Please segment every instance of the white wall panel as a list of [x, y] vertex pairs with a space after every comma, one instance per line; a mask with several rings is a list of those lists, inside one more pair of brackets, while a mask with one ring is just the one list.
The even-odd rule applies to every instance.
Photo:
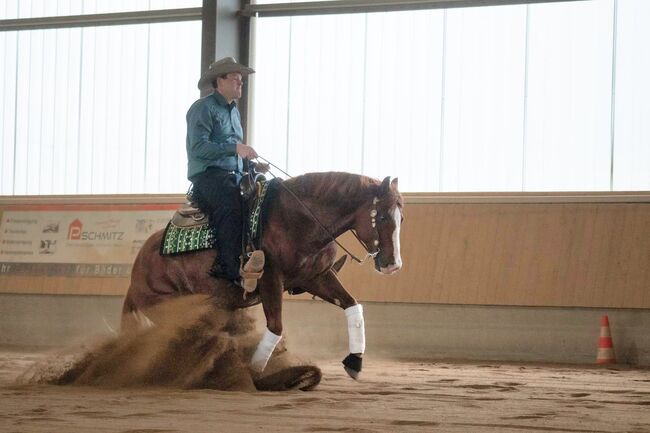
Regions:
[[13, 19], [17, 18], [18, 12], [18, 0], [6, 0], [0, 3], [0, 19]]
[[454, 9], [448, 11], [446, 41], [444, 127], [441, 172], [441, 189], [447, 191], [505, 191], [520, 190], [522, 183], [523, 145], [526, 31], [526, 6], [497, 7]]
[[40, 80], [32, 84], [31, 63], [32, 59], [31, 50], [31, 40], [40, 36], [37, 32], [24, 33], [20, 32], [18, 36], [18, 48], [19, 55], [17, 60], [16, 75], [17, 79], [16, 86], [16, 114], [14, 137], [15, 159], [14, 164], [14, 183], [13, 194], [29, 194], [27, 179], [29, 163], [39, 157], [37, 153], [29, 149], [30, 136], [37, 132], [30, 128], [31, 122], [40, 127], [40, 122], [34, 120], [30, 109], [32, 92], [40, 93]]
[[36, 112], [40, 111], [40, 133], [34, 136], [37, 141], [33, 144], [40, 149], [37, 171], [31, 170], [30, 177], [33, 172], [38, 177], [38, 183], [34, 189], [34, 194], [53, 194], [53, 177], [55, 172], [60, 170], [55, 168], [53, 162], [55, 143], [54, 139], [55, 123], [55, 114], [61, 107], [55, 97], [56, 63], [56, 30], [43, 30], [42, 35], [42, 54], [40, 66], [42, 74], [41, 79], [42, 83], [40, 99], [40, 104], [31, 108]]
[[[187, 188], [185, 154], [185, 111], [199, 94], [195, 86], [200, 73], [200, 22], [113, 26], [0, 33], [1, 87], [0, 157], [1, 161], [0, 190], [2, 194], [60, 194], [93, 193], [180, 192]], [[149, 39], [150, 28], [154, 35], [155, 41]]]
[[[165, 90], [163, 76], [161, 72], [164, 59], [163, 47], [160, 43], [150, 42], [148, 57], [149, 69], [147, 87], [148, 96], [147, 115], [147, 133], [145, 145], [145, 158], [144, 165], [145, 191], [154, 191], [161, 179], [160, 166], [160, 161], [164, 154], [160, 145], [163, 139], [162, 131], [160, 121], [163, 116], [163, 106], [165, 103]], [[157, 38], [161, 37], [160, 29], [150, 29], [150, 41], [155, 41]]]
[[[650, 85], [650, 55], [647, 47], [650, 6], [646, 0], [594, 0], [577, 2], [423, 11], [256, 19], [255, 76], [251, 79], [252, 112], [248, 138], [261, 154], [294, 174], [310, 171], [339, 170], [364, 173], [375, 177], [398, 176], [403, 191], [633, 190], [650, 189]], [[200, 22], [12, 32], [0, 32], [0, 194], [39, 194], [180, 192], [186, 189], [185, 112], [198, 95], [195, 83], [200, 75]], [[201, 0], [75, 0], [71, 1], [9, 0], [0, 4], [0, 19], [9, 18], [200, 6]], [[618, 21], [614, 32], [615, 4]]]
[[96, 28], [83, 28], [81, 32], [80, 92], [79, 111], [79, 139], [77, 145], [77, 165], [76, 170], [77, 176], [74, 193], [87, 194], [93, 192], [92, 185], [92, 160], [96, 137], [94, 121], [94, 111], [101, 108], [95, 104], [95, 58], [97, 52], [95, 48]]
[[16, 114], [16, 90], [17, 58], [18, 36], [17, 32], [1, 32], [0, 37], [0, 156], [0, 195], [7, 195], [14, 194], [14, 153]]
[[[45, 30], [33, 32], [30, 43], [30, 56], [28, 90], [28, 98], [22, 101], [27, 105], [26, 109], [29, 120], [29, 130], [25, 142], [17, 141], [17, 146], [25, 149], [26, 166], [24, 176], [26, 180], [26, 194], [37, 194], [41, 184], [40, 180], [43, 175], [41, 171], [46, 145], [42, 147], [43, 117], [48, 114], [43, 111], [44, 98], [46, 91], [45, 86], [47, 77], [44, 70]], [[42, 2], [34, 2], [35, 5]]]
[[70, 0], [66, 1], [60, 1], [56, 2], [57, 4], [57, 8], [56, 15], [78, 15], [83, 13], [83, 8], [84, 0]]
[[[280, 145], [287, 129], [289, 137], [285, 147], [265, 147], [277, 160], [288, 159], [293, 172], [345, 169], [379, 177], [389, 174], [400, 177], [403, 191], [524, 191], [638, 189], [650, 189], [650, 142], [646, 119], [650, 111], [650, 88], [647, 84], [650, 67], [650, 53], [646, 48], [649, 1], [639, 0], [593, 0], [588, 1], [424, 11], [360, 14], [366, 23], [356, 22], [357, 29], [365, 29], [364, 47], [354, 61], [363, 61], [361, 132], [362, 156], [359, 162], [355, 154], [356, 142], [334, 152], [348, 161], [345, 165], [323, 153], [339, 143], [328, 126], [333, 123], [331, 94], [343, 95], [337, 106], [339, 118], [352, 122], [335, 126], [356, 138], [356, 89], [345, 87], [351, 79], [328, 70], [333, 53], [345, 57], [359, 43], [355, 35], [340, 30], [351, 19], [346, 15], [256, 19], [257, 68], [273, 78], [256, 76], [254, 140], [259, 149], [265, 149], [260, 140], [270, 137]], [[612, 69], [616, 67], [616, 99], [612, 98]], [[618, 5], [618, 33], [614, 33], [615, 6]], [[275, 30], [282, 26], [281, 36], [271, 42]], [[322, 80], [324, 69], [333, 80]], [[340, 59], [340, 71], [349, 65]], [[285, 103], [290, 115], [284, 119]]]
[[613, 34], [613, 2], [609, 0], [544, 4], [530, 5], [528, 95], [527, 140], [525, 144], [525, 171], [524, 188], [529, 191], [564, 190], [610, 190], [612, 48]]
[[650, 190], [650, 79], [650, 50], [647, 45], [650, 40], [650, 2], [646, 0], [621, 0], [618, 5], [617, 43], [616, 52], [617, 61], [616, 68], [615, 133], [613, 179], [613, 190]]
[[363, 173], [378, 178], [388, 176], [399, 177], [401, 190], [438, 190], [437, 168], [439, 164], [439, 155], [441, 107], [443, 12], [439, 11], [415, 11], [395, 13], [368, 14], [368, 28], [364, 126]]
[[[199, 22], [151, 24], [149, 59], [147, 119], [147, 133], [145, 167], [145, 192], [184, 192], [188, 187], [185, 143], [186, 131], [185, 115], [189, 107], [200, 96], [196, 85], [200, 76], [200, 50], [201, 28]], [[169, 47], [175, 47], [172, 53]]]
[[121, 55], [122, 66], [119, 75], [121, 99], [118, 122], [120, 134], [116, 141], [119, 145], [117, 155], [120, 180], [117, 190], [122, 193], [127, 193], [131, 191], [144, 191], [144, 185], [145, 177], [143, 168], [145, 160], [147, 117], [147, 107], [148, 59], [146, 55], [148, 47], [149, 27], [145, 26], [127, 26], [123, 27], [124, 35], [122, 40]]
[[258, 26], [259, 21], [254, 19], [256, 47], [254, 52], [256, 73], [249, 78], [249, 91], [254, 97], [250, 106], [252, 114], [249, 118], [248, 135], [250, 144], [254, 145], [260, 155], [282, 168], [286, 171], [287, 159], [288, 96], [290, 75], [289, 71], [290, 59], [291, 18], [283, 17], [266, 19]]
[[[112, 43], [111, 29], [107, 27], [99, 27], [94, 30], [94, 40], [92, 57], [93, 61], [92, 75], [88, 74], [86, 79], [90, 86], [84, 90], [92, 92], [92, 105], [88, 107], [88, 120], [92, 126], [92, 135], [90, 140], [82, 145], [89, 146], [91, 151], [88, 159], [83, 159], [79, 162], [90, 167], [90, 193], [98, 193], [102, 191], [109, 191], [106, 182], [106, 178], [111, 175], [114, 169], [113, 167], [106, 167], [106, 158], [109, 129], [115, 124], [112, 120], [116, 114], [110, 110], [111, 98], [114, 97], [113, 89], [109, 89], [109, 77], [113, 77], [116, 71], [115, 67], [108, 69], [113, 63], [113, 57], [110, 56], [109, 47]], [[90, 54], [84, 50], [83, 56]]]
[[288, 168], [291, 174], [316, 171], [325, 166], [329, 170], [338, 170], [356, 172], [360, 170], [362, 132], [362, 107], [364, 59], [363, 53], [365, 24], [363, 15], [344, 15], [340, 16], [293, 17], [292, 22], [290, 65], [288, 154]]
[[62, 29], [56, 31], [55, 66], [52, 84], [55, 91], [53, 105], [57, 107], [54, 112], [53, 155], [53, 164], [52, 189], [53, 193], [63, 193], [67, 191], [76, 191], [77, 167], [77, 151], [79, 140], [79, 102], [81, 50], [80, 41], [81, 29]]

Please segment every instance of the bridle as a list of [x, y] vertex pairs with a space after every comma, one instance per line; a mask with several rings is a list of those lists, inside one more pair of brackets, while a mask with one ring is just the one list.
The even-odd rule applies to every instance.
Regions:
[[[351, 232], [362, 246], [363, 246], [367, 253], [362, 262], [350, 253], [352, 259], [356, 261], [360, 264], [364, 262], [370, 257], [374, 258], [378, 255], [380, 251], [379, 242], [379, 235], [378, 231], [376, 227], [376, 217], [378, 213], [376, 206], [380, 199], [374, 196], [372, 203], [373, 206], [370, 212], [371, 224], [374, 237], [372, 242], [372, 246], [370, 248], [358, 235], [355, 229], [350, 229]], [[345, 248], [341, 246], [344, 250]]]
[[[372, 208], [369, 214], [371, 222], [372, 230], [374, 236], [370, 247], [362, 240], [354, 229], [350, 229], [351, 232], [366, 251], [366, 255], [363, 259], [359, 259], [355, 254], [350, 251], [337, 240], [330, 231], [318, 218], [309, 207], [304, 204], [291, 189], [288, 188], [282, 181], [278, 184], [283, 188], [307, 211], [310, 216], [320, 227], [324, 231], [329, 235], [330, 239], [336, 243], [340, 247], [355, 261], [361, 265], [369, 258], [374, 258], [380, 253], [379, 240], [379, 234], [376, 225], [376, 218], [378, 213], [377, 208], [377, 203], [381, 200], [377, 197], [373, 197]], [[267, 159], [259, 155], [257, 157], [280, 171], [287, 176], [291, 178], [292, 176], [287, 173]], [[278, 178], [270, 171], [268, 172], [275, 178]]]

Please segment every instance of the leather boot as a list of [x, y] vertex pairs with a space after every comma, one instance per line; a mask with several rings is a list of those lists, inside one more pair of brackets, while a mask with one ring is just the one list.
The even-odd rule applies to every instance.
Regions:
[[215, 278], [225, 278], [225, 276], [222, 270], [219, 259], [219, 255], [217, 252], [217, 254], [211, 266], [211, 267], [208, 271], [208, 275], [209, 275]]
[[254, 250], [251, 254], [248, 260], [240, 270], [240, 274], [242, 278], [242, 282], [241, 284], [245, 291], [250, 293], [256, 289], [258, 279], [262, 277], [265, 261], [265, 257], [262, 250]]

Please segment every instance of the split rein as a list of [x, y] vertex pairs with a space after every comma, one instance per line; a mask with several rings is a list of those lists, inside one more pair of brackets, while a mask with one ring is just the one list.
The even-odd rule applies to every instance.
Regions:
[[[290, 189], [282, 182], [277, 183], [294, 198], [308, 213], [313, 220], [329, 235], [330, 239], [336, 243], [341, 248], [355, 261], [361, 265], [369, 258], [375, 258], [380, 251], [378, 233], [377, 234], [377, 238], [373, 240], [374, 248], [372, 251], [362, 239], [358, 235], [355, 230], [351, 229], [351, 232], [366, 251], [366, 256], [362, 259], [360, 259], [339, 242], [333, 235], [329, 229], [322, 223], [309, 207], [304, 204], [291, 189]], [[373, 208], [370, 213], [372, 227], [377, 233], [376, 224], [376, 217], [377, 213], [376, 206], [378, 200], [375, 196], [373, 199]], [[264, 162], [278, 170], [290, 178], [293, 177], [279, 167], [260, 155], [256, 158], [263, 160]], [[277, 178], [277, 176], [269, 170], [268, 172], [273, 178]]]

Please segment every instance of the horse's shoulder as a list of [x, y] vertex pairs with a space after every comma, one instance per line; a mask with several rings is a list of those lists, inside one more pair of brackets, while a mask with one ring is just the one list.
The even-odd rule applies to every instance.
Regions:
[[162, 241], [165, 231], [165, 229], [160, 229], [155, 232], [149, 236], [143, 245], [142, 249], [149, 247], [155, 247], [159, 246]]

